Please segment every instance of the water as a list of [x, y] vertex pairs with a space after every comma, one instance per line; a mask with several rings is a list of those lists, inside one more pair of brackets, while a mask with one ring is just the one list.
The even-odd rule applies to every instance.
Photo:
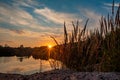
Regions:
[[[14, 56], [15, 57], [0, 57], [0, 73], [10, 73], [25, 74], [30, 74], [38, 72], [42, 72], [52, 70], [53, 68], [52, 69], [48, 60], [42, 60], [38, 59], [36, 60], [31, 57], [29, 58], [22, 57], [18, 57]], [[42, 62], [42, 66], [41, 64]]]

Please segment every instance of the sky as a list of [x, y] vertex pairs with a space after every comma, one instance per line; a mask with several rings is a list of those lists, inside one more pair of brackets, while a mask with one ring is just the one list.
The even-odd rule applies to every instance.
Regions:
[[[49, 37], [51, 36], [55, 37], [58, 42], [61, 43], [62, 43], [63, 37], [63, 25], [65, 21], [67, 26], [68, 31], [70, 31], [72, 30], [72, 26], [71, 22], [79, 21], [80, 28], [82, 28], [84, 25], [86, 20], [89, 18], [88, 27], [89, 30], [100, 27], [99, 26], [99, 20], [101, 17], [102, 16], [107, 16], [107, 14], [111, 12], [112, 0], [0, 0], [0, 45], [4, 45], [3, 46], [6, 44], [12, 47], [17, 47], [23, 44], [26, 47], [33, 47], [44, 46], [49, 44], [53, 45], [56, 43]], [[120, 2], [119, 0], [115, 0], [115, 7], [117, 7], [118, 6]]]

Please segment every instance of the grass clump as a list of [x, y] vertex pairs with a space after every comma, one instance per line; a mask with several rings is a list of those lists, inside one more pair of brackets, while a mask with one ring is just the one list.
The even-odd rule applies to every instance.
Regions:
[[[57, 55], [59, 59], [60, 60], [70, 69], [72, 69], [78, 71], [118, 71], [119, 73], [120, 69], [120, 62], [119, 64], [120, 58], [120, 5], [118, 8], [116, 13], [114, 11], [114, 4], [113, 2], [112, 12], [112, 16], [107, 15], [109, 16], [107, 18], [103, 17], [101, 17], [100, 24], [100, 29], [96, 29], [88, 34], [88, 31], [86, 30], [89, 19], [87, 20], [85, 25], [83, 29], [81, 30], [79, 27], [79, 22], [78, 20], [76, 24], [73, 22], [72, 21], [73, 29], [70, 35], [69, 36], [66, 28], [66, 24], [64, 22], [64, 43], [61, 45], [59, 45], [55, 39], [55, 38], [52, 37], [55, 41], [57, 44]], [[114, 12], [115, 13], [115, 17], [114, 14]]]

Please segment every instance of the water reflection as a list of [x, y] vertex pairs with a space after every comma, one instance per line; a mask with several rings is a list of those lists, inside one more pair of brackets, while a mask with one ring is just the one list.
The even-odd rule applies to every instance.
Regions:
[[23, 62], [23, 60], [28, 58], [30, 57], [25, 56], [27, 57], [17, 57], [17, 59], [21, 62]]
[[19, 57], [13, 56], [15, 57], [0, 57], [0, 73], [13, 73], [26, 74], [30, 74], [41, 71], [42, 72], [50, 70], [54, 69], [53, 68], [52, 69], [48, 60], [33, 59], [33, 57], [28, 57], [30, 58], [26, 57]]
[[18, 59], [21, 63], [23, 61], [23, 57], [19, 57]]
[[0, 64], [3, 63], [8, 63], [8, 62], [16, 60], [14, 57], [16, 56], [12, 57], [0, 57]]

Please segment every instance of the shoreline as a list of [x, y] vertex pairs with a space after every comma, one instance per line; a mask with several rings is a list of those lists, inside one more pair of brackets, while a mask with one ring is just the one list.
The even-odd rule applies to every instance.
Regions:
[[0, 73], [0, 80], [120, 80], [120, 72], [77, 72], [69, 70], [51, 70], [53, 71], [48, 71], [39, 73], [35, 73], [30, 75], [14, 74], [6, 73]]

